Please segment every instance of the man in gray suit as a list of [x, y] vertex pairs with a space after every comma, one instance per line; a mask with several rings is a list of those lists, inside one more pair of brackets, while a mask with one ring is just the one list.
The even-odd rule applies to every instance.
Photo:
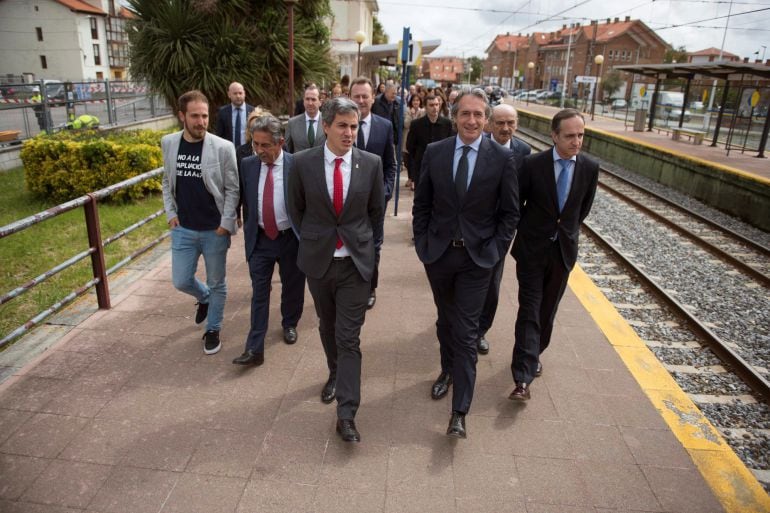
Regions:
[[321, 395], [322, 402], [329, 403], [337, 398], [337, 432], [345, 442], [360, 442], [354, 419], [360, 402], [360, 375], [361, 371], [360, 330], [363, 325], [375, 261], [374, 233], [383, 221], [384, 199], [381, 157], [353, 148], [358, 129], [359, 113], [356, 103], [341, 97], [326, 101], [322, 111], [322, 123], [326, 138], [326, 144], [295, 155], [292, 173], [289, 177], [289, 213], [300, 233], [298, 267], [305, 273], [319, 319], [319, 333], [326, 354], [329, 376]]
[[288, 152], [293, 154], [302, 150], [317, 146], [322, 146], [325, 141], [325, 135], [320, 126], [320, 117], [319, 113], [320, 103], [320, 93], [318, 87], [314, 84], [310, 84], [305, 88], [303, 101], [305, 109], [305, 112], [290, 118], [287, 125], [285, 147]]
[[[178, 117], [184, 127], [182, 131], [164, 136], [161, 141], [164, 163], [162, 182], [164, 204], [172, 240], [172, 282], [177, 289], [193, 296], [198, 300], [195, 322], [199, 324], [208, 317], [206, 331], [203, 337], [205, 354], [216, 354], [221, 347], [219, 334], [223, 317], [226, 294], [225, 272], [227, 251], [230, 245], [230, 235], [237, 233], [236, 210], [239, 198], [239, 182], [233, 143], [208, 132], [209, 104], [205, 95], [198, 90], [185, 92], [178, 100], [179, 110]], [[206, 285], [195, 278], [198, 260], [202, 254], [206, 268]]]

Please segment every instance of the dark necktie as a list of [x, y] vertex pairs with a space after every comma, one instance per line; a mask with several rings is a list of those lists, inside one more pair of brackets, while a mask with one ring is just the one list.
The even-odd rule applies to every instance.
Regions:
[[360, 150], [365, 150], [365, 145], [363, 129], [365, 122], [361, 120], [358, 130], [357, 140], [356, 144], [357, 148], [362, 149]]
[[464, 197], [467, 189], [468, 173], [469, 172], [468, 165], [468, 153], [471, 149], [471, 147], [466, 145], [462, 147], [463, 153], [459, 160], [455, 178], [455, 186], [459, 205], [463, 203]]
[[235, 128], [234, 127], [233, 141], [236, 148], [241, 145], [241, 109], [237, 107], [236, 111]]
[[[343, 180], [341, 166], [344, 159], [340, 158], [335, 159], [333, 191], [333, 203], [336, 215], [339, 218], [343, 208]], [[338, 234], [336, 245], [336, 249], [340, 249], [344, 244]]]
[[310, 118], [307, 132], [307, 136], [308, 142], [311, 147], [314, 145], [315, 138], [315, 134], [313, 125], [315, 121], [315, 120], [311, 119]]
[[559, 159], [558, 161], [561, 167], [556, 186], [557, 192], [559, 211], [560, 213], [562, 211], [567, 200], [569, 187], [571, 181], [570, 178], [570, 160]]
[[278, 236], [278, 229], [275, 217], [274, 202], [274, 184], [272, 171], [273, 169], [273, 164], [268, 164], [267, 167], [268, 168], [263, 191], [262, 213], [262, 217], [265, 233], [271, 240], [275, 240]]

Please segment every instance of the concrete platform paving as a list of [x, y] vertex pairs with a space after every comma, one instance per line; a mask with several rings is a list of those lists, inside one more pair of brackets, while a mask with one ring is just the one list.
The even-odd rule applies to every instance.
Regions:
[[553, 344], [543, 359], [545, 374], [532, 385], [533, 399], [522, 406], [506, 400], [512, 386], [509, 370], [516, 301], [515, 262], [508, 258], [497, 319], [489, 335], [492, 351], [479, 359], [475, 399], [467, 422], [469, 438], [461, 442], [444, 436], [451, 402], [430, 400], [429, 389], [439, 370], [434, 307], [425, 275], [410, 243], [410, 192], [403, 192], [399, 217], [388, 216], [377, 307], [368, 314], [362, 335], [363, 399], [357, 420], [364, 441], [355, 445], [341, 443], [334, 432], [335, 410], [318, 399], [327, 374], [309, 292], [296, 346], [282, 343], [277, 299], [280, 287], [276, 272], [265, 365], [245, 370], [229, 362], [241, 352], [248, 329], [250, 286], [240, 235], [234, 238], [228, 266], [229, 293], [223, 332], [224, 349], [214, 357], [202, 354], [201, 328], [194, 325], [194, 301], [171, 287], [169, 255], [113, 299], [113, 310], [96, 312], [0, 386], [0, 512], [88, 512], [93, 513], [244, 512], [484, 512], [569, 513], [650, 512], [725, 512], [687, 453], [574, 294], [568, 290], [557, 320]]

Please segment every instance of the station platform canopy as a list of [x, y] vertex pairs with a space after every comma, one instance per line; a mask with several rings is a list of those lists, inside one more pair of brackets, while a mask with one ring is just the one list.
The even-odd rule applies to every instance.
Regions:
[[613, 69], [661, 79], [674, 78], [692, 78], [696, 75], [702, 75], [714, 78], [733, 81], [739, 81], [745, 79], [747, 75], [766, 79], [770, 79], [770, 66], [759, 63], [749, 63], [730, 61], [717, 61], [705, 63], [641, 64], [635, 65], [624, 65], [614, 66]]
[[[378, 61], [387, 61], [389, 65], [395, 65], [398, 57], [399, 42], [393, 43], [373, 45], [361, 49], [361, 55], [367, 62]], [[422, 56], [428, 55], [441, 45], [441, 39], [429, 40], [422, 41]]]

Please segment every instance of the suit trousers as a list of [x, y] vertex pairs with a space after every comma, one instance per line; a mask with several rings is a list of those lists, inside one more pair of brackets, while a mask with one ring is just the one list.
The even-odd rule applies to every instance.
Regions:
[[367, 302], [370, 291], [370, 283], [362, 278], [352, 259], [347, 257], [333, 260], [324, 276], [319, 279], [307, 277], [308, 286], [314, 301], [316, 312], [319, 318], [319, 332], [327, 360], [327, 365], [331, 376], [336, 376], [337, 415], [339, 419], [354, 419], [360, 403], [361, 366], [360, 331], [365, 319]]
[[547, 255], [543, 258], [517, 262], [517, 277], [519, 288], [518, 298], [519, 306], [515, 328], [515, 340], [511, 368], [514, 382], [529, 384], [533, 381], [540, 355], [549, 346], [554, 322], [559, 303], [565, 291], [569, 275], [569, 271], [563, 261], [558, 241], [555, 241], [550, 247]]
[[258, 239], [254, 250], [248, 260], [249, 271], [252, 283], [251, 324], [246, 343], [246, 349], [259, 353], [264, 353], [264, 341], [268, 326], [271, 284], [275, 263], [278, 262], [281, 284], [281, 311], [283, 327], [296, 327], [302, 314], [304, 303], [305, 275], [297, 266], [298, 240], [291, 230], [284, 231], [274, 240], [269, 239], [261, 228], [259, 230]]
[[384, 225], [385, 217], [387, 214], [387, 202], [385, 202], [381, 221], [378, 227], [373, 227], [373, 236], [375, 248], [375, 261], [373, 273], [370, 286], [372, 292], [378, 287], [379, 270], [378, 272], [381, 253], [381, 249], [384, 242]]
[[504, 268], [505, 256], [493, 267], [489, 286], [482, 311], [479, 322], [479, 327], [478, 334], [479, 338], [483, 337], [492, 326], [496, 313], [499, 301], [500, 286]]
[[424, 265], [430, 283], [438, 315], [436, 324], [440, 350], [442, 371], [451, 373], [453, 380], [453, 394], [452, 405], [453, 411], [465, 413], [469, 411], [475, 386], [477, 355], [476, 343], [479, 326], [479, 319], [489, 285], [492, 269], [485, 269], [474, 263], [465, 248], [450, 247], [436, 262]]

